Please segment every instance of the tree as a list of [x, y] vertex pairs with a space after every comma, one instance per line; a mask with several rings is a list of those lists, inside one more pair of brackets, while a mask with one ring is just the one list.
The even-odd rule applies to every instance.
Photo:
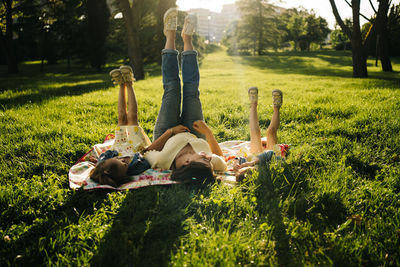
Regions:
[[262, 55], [264, 51], [271, 42], [271, 40], [275, 37], [274, 33], [277, 32], [277, 28], [274, 22], [275, 16], [275, 12], [273, 6], [266, 0], [242, 0], [238, 2], [241, 12], [241, 20], [239, 26], [239, 32], [242, 33], [243, 40], [246, 40], [248, 44], [253, 43], [253, 53], [255, 54]]
[[293, 41], [294, 43], [294, 51], [296, 51], [302, 38], [306, 33], [305, 26], [304, 28], [304, 23], [305, 11], [303, 10], [299, 10], [292, 8], [294, 9], [289, 9], [287, 12], [287, 18], [286, 27], [288, 34], [288, 41]]
[[110, 13], [107, 5], [106, 0], [87, 0], [87, 10], [88, 28], [87, 32], [88, 36], [88, 42], [87, 47], [89, 48], [87, 51], [89, 55], [91, 66], [99, 70], [106, 62], [106, 38], [108, 33]]
[[332, 7], [333, 13], [335, 17], [337, 22], [340, 26], [345, 34], [348, 36], [351, 41], [352, 47], [353, 76], [354, 77], [368, 77], [367, 66], [367, 57], [365, 49], [363, 42], [362, 37], [360, 26], [360, 0], [352, 0], [352, 16], [353, 20], [352, 29], [345, 25], [337, 9], [336, 4], [334, 0], [329, 0]]
[[388, 30], [390, 38], [389, 41], [389, 54], [392, 56], [400, 56], [400, 48], [399, 50], [400, 44], [400, 4], [396, 4], [398, 5], [393, 5], [390, 9], [390, 10], [388, 18]]
[[[334, 27], [334, 29], [331, 34], [331, 38], [332, 46], [337, 50], [344, 50], [351, 49], [351, 45], [350, 40], [347, 35], [343, 32], [339, 25], [336, 23]], [[347, 27], [352, 28], [352, 23], [351, 19], [346, 19], [345, 18], [344, 23]]]
[[[19, 3], [19, 1], [9, 0], [3, 0], [3, 5], [0, 10], [1, 14], [2, 31], [0, 37], [0, 41], [1, 47], [4, 52], [6, 56], [8, 68], [8, 73], [18, 73], [18, 66], [14, 42], [13, 37], [14, 31], [13, 22], [13, 18], [16, 13], [16, 7]], [[4, 23], [5, 20], [5, 25]]]
[[[390, 2], [389, 0], [378, 0], [379, 4], [377, 13], [371, 2], [371, 6], [374, 8], [376, 15], [375, 19], [372, 22], [371, 28], [368, 35], [366, 36], [367, 40], [365, 40], [367, 46], [376, 46], [377, 58], [380, 58], [382, 69], [384, 71], [389, 72], [393, 71], [391, 62], [389, 56], [389, 50], [388, 29], [387, 24], [388, 26], [388, 14]], [[372, 41], [375, 40], [375, 43]], [[366, 41], [369, 40], [369, 42]]]

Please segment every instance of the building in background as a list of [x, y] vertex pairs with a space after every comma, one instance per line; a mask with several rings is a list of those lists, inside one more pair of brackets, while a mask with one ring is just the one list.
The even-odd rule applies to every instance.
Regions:
[[232, 22], [240, 18], [240, 13], [239, 13], [235, 3], [224, 5], [220, 13], [210, 11], [210, 10], [202, 8], [191, 9], [186, 12], [197, 15], [197, 25], [196, 30], [197, 34], [203, 37], [210, 42], [220, 42], [224, 36], [224, 33], [228, 25]]

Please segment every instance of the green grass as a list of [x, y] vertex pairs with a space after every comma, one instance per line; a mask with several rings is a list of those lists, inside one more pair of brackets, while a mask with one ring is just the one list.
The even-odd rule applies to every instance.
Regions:
[[[117, 88], [111, 85], [107, 72], [99, 74], [86, 69], [74, 68], [72, 73], [65, 73], [65, 67], [59, 66], [44, 74], [38, 72], [39, 64], [21, 64], [21, 75], [0, 75], [0, 213], [0, 265], [73, 265], [126, 266], [169, 265], [222, 266], [245, 265], [400, 265], [400, 77], [399, 72], [383, 73], [369, 61], [369, 79], [352, 79], [351, 57], [349, 53], [335, 52], [286, 53], [255, 57], [228, 57], [223, 50], [205, 56], [201, 66], [201, 95], [205, 117], [219, 141], [249, 138], [248, 120], [247, 87], [258, 86], [260, 90], [259, 114], [261, 127], [267, 129], [272, 111], [270, 94], [272, 89], [280, 87], [284, 92], [279, 141], [293, 145], [286, 165], [275, 162], [263, 167], [243, 184], [238, 186], [215, 185], [201, 188], [185, 185], [144, 188], [127, 192], [69, 190], [67, 176], [70, 166], [94, 144], [101, 142], [107, 134], [112, 132], [117, 121]], [[160, 104], [162, 92], [161, 77], [152, 69], [148, 79], [135, 83], [139, 106], [140, 123], [150, 137]], [[394, 60], [394, 70], [400, 70], [400, 59]]]

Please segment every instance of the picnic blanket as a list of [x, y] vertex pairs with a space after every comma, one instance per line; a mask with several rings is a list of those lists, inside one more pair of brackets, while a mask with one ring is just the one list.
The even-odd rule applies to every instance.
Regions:
[[[95, 182], [88, 177], [92, 169], [95, 168], [95, 163], [101, 154], [111, 148], [114, 142], [114, 135], [110, 134], [105, 139], [103, 143], [95, 145], [71, 167], [68, 175], [70, 188], [75, 189], [83, 187], [84, 190], [103, 189], [120, 190], [135, 189], [148, 186], [159, 185], [177, 184], [178, 182], [171, 180], [170, 178], [171, 170], [153, 169], [149, 169], [138, 175], [129, 177], [131, 181], [116, 188], [109, 185], [102, 185]], [[228, 165], [228, 171], [221, 173], [217, 173], [218, 178], [223, 182], [229, 184], [235, 184], [236, 180], [232, 170], [236, 156], [247, 157], [250, 155], [250, 141], [233, 140], [220, 143], [220, 146], [223, 152], [223, 155]], [[279, 145], [280, 148], [283, 145]]]

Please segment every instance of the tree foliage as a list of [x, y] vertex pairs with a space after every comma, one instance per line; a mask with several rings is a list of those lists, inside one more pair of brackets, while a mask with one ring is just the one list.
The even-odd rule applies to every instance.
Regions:
[[287, 47], [288, 42], [293, 43], [293, 49], [309, 50], [312, 43], [322, 45], [330, 31], [327, 21], [321, 17], [317, 17], [313, 11], [310, 12], [302, 8], [298, 9], [294, 8], [285, 10], [272, 5], [268, 1], [254, 0], [242, 0], [238, 2], [241, 12], [241, 19], [237, 22], [232, 23], [228, 28], [223, 43], [229, 47], [228, 53], [249, 54], [249, 50], [258, 55], [265, 53], [267, 49], [274, 49], [275, 51], [281, 48]]
[[[351, 44], [350, 40], [337, 23], [336, 22], [334, 29], [331, 34], [330, 38], [331, 38], [332, 47], [336, 49], [337, 50], [344, 50], [351, 49]], [[344, 20], [344, 24], [348, 26], [347, 27], [351, 28], [352, 27], [352, 23], [351, 19], [348, 18]]]

